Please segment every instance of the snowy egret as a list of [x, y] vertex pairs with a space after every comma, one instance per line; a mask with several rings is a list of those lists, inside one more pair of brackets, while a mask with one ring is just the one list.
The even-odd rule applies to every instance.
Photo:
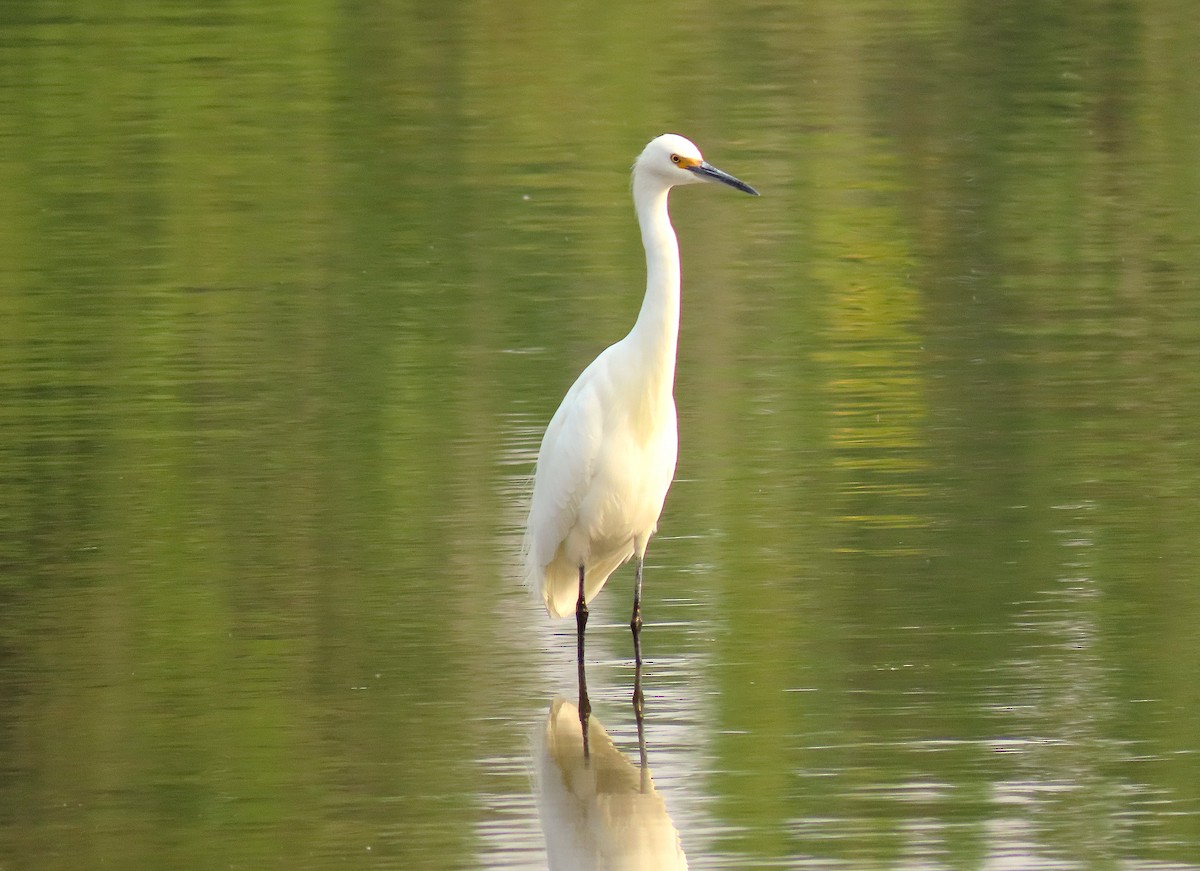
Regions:
[[637, 159], [632, 172], [632, 193], [647, 261], [647, 286], [639, 315], [629, 334], [599, 354], [571, 386], [547, 427], [539, 451], [523, 549], [525, 580], [542, 599], [551, 618], [576, 614], [579, 664], [582, 673], [583, 639], [589, 604], [618, 566], [635, 557], [634, 601], [631, 621], [636, 659], [640, 663], [641, 594], [644, 553], [657, 524], [677, 463], [677, 425], [673, 393], [680, 306], [680, 263], [677, 239], [668, 214], [668, 193], [673, 186], [715, 180], [756, 196], [757, 190], [706, 162], [692, 141], [672, 133], [652, 139]]

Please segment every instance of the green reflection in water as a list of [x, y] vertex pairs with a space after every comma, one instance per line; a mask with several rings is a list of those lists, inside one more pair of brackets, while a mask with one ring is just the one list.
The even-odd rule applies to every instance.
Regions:
[[[685, 627], [652, 626], [654, 656], [695, 666], [694, 685], [660, 673], [657, 685], [704, 705], [707, 769], [659, 781], [668, 806], [682, 790], [709, 808], [717, 835], [678, 825], [693, 868], [818, 860], [840, 867], [970, 866], [1029, 853], [1084, 864], [1196, 861], [1200, 597], [1196, 594], [1200, 319], [1195, 16], [1187, 3], [1150, 1], [1104, 7], [806, 5], [805, 10], [673, 3], [632, 14], [567, 6], [266, 5], [97, 12], [66, 5], [7, 9], [0, 59], [0, 251], [0, 862], [20, 867], [319, 867], [357, 860], [405, 868], [471, 867], [487, 788], [478, 757], [521, 753], [524, 730], [494, 724], [545, 712], [544, 643], [522, 623], [506, 564], [516, 521], [514, 472], [577, 369], [632, 322], [644, 276], [623, 171], [650, 134], [677, 128], [766, 194], [752, 210], [689, 190], [674, 200], [686, 278], [679, 384], [682, 456], [648, 581], [652, 621], [686, 612]], [[670, 699], [660, 700], [659, 754], [670, 757]]]

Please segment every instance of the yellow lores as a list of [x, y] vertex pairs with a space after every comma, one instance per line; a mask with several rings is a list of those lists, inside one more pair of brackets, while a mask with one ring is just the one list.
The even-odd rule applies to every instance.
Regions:
[[548, 425], [540, 447], [524, 543], [524, 579], [542, 599], [550, 617], [576, 614], [581, 656], [589, 603], [600, 590], [611, 573], [631, 556], [636, 558], [632, 624], [636, 649], [641, 622], [640, 603], [643, 558], [673, 478], [677, 453], [676, 413], [673, 392], [680, 305], [680, 265], [677, 239], [668, 214], [668, 193], [673, 186], [715, 180], [756, 196], [755, 189], [705, 162], [696, 145], [679, 135], [667, 134], [650, 141], [633, 166], [632, 192], [647, 260], [647, 286], [640, 313], [629, 334], [603, 351], [575, 381]]

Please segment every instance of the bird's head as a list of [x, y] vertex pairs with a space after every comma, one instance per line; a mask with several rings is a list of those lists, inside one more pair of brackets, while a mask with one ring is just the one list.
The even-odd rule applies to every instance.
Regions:
[[633, 170], [635, 178], [645, 175], [655, 178], [667, 187], [707, 181], [718, 181], [755, 196], [759, 193], [751, 186], [706, 162], [695, 144], [681, 135], [668, 133], [653, 139], [645, 148], [634, 164]]

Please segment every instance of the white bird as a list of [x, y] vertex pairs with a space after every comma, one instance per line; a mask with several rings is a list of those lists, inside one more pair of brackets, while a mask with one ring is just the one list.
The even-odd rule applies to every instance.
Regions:
[[551, 618], [576, 613], [580, 663], [589, 604], [615, 569], [633, 556], [636, 560], [633, 614], [630, 623], [637, 653], [643, 558], [674, 475], [677, 455], [677, 423], [673, 392], [680, 309], [680, 263], [677, 239], [668, 214], [668, 193], [673, 186], [716, 180], [755, 196], [758, 191], [706, 162], [693, 142], [674, 133], [652, 139], [632, 166], [632, 193], [647, 260], [647, 287], [638, 317], [629, 334], [602, 352], [574, 382], [547, 427], [539, 451], [523, 549], [525, 582], [541, 597]]

